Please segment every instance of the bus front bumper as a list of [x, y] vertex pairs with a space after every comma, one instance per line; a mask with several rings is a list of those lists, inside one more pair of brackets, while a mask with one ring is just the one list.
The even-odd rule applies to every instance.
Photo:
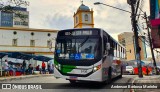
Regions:
[[73, 76], [69, 76], [63, 75], [55, 68], [54, 69], [54, 77], [56, 78], [60, 78], [68, 80], [82, 81], [89, 81], [102, 82], [102, 70], [101, 69], [95, 72], [94, 72], [90, 75], [86, 77]]

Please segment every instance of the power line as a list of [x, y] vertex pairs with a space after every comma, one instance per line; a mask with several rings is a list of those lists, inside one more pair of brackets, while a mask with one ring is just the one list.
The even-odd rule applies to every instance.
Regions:
[[144, 13], [142, 10], [142, 8], [144, 5], [144, 0], [141, 0], [140, 5], [138, 8], [140, 10], [138, 15], [139, 15], [137, 19], [138, 22], [139, 20], [139, 18], [141, 14], [139, 13], [143, 12]]

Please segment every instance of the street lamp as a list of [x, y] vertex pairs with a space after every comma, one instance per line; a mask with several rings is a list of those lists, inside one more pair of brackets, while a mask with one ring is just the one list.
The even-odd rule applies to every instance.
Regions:
[[100, 4], [113, 8], [120, 10], [125, 12], [132, 13], [132, 12], [119, 8], [106, 4], [99, 2], [95, 2], [94, 5], [100, 5]]
[[94, 5], [102, 4], [100, 2], [95, 2]]

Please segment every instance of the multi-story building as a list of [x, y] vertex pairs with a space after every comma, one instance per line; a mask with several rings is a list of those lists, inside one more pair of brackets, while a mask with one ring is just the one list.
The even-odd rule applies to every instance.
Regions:
[[0, 26], [3, 27], [16, 27], [25, 28], [29, 28], [29, 13], [26, 8], [18, 7], [12, 7], [12, 10], [13, 12], [0, 11]]
[[14, 11], [13, 16], [13, 27], [18, 27], [25, 28], [29, 28], [29, 11], [27, 11], [27, 8], [14, 7], [13, 10]]
[[[118, 41], [123, 45], [126, 47], [126, 59], [129, 60], [135, 60], [136, 56], [135, 58], [135, 53], [136, 51], [134, 41], [135, 43], [134, 38], [134, 34], [131, 32], [125, 32], [118, 35]], [[140, 56], [141, 60], [145, 60], [147, 57], [146, 52], [145, 37], [143, 36], [139, 36], [139, 45], [141, 48], [141, 50], [140, 55], [142, 56]]]

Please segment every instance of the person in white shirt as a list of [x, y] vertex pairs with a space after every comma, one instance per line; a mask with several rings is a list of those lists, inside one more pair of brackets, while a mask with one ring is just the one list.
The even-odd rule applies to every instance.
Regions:
[[5, 77], [6, 75], [10, 76], [9, 73], [9, 68], [8, 61], [6, 59], [4, 65]]

